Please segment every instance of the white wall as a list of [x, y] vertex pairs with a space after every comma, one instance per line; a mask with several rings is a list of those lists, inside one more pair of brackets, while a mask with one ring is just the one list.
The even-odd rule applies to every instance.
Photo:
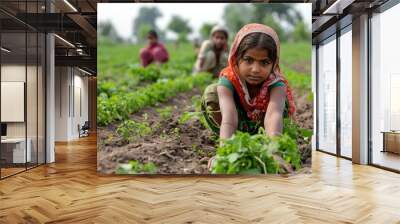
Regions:
[[[4, 64], [1, 66], [2, 82], [22, 82], [26, 83], [26, 108], [24, 99], [20, 108], [5, 107], [4, 104], [1, 109], [3, 113], [17, 113], [17, 110], [22, 113], [23, 121], [19, 122], [6, 122], [7, 126], [7, 137], [12, 138], [24, 138], [25, 134], [29, 140], [32, 153], [32, 162], [36, 162], [37, 158], [39, 163], [44, 163], [45, 158], [44, 153], [45, 148], [44, 137], [45, 132], [44, 129], [45, 122], [44, 117], [44, 86], [43, 79], [44, 75], [42, 72], [41, 66], [33, 66], [29, 65], [27, 66], [19, 64]], [[9, 98], [4, 91], [6, 89], [2, 89], [2, 98]], [[25, 89], [19, 90], [20, 94], [24, 94], [24, 90]], [[25, 121], [24, 116], [25, 112], [27, 116]], [[24, 81], [27, 76], [27, 82]], [[24, 95], [20, 98], [25, 98]]]
[[[82, 126], [88, 119], [88, 78], [83, 76], [84, 74], [75, 68], [69, 67], [56, 67], [56, 89], [55, 100], [56, 132], [55, 141], [68, 141], [79, 138], [78, 128], [78, 124]], [[81, 107], [81, 114], [80, 111], [80, 105]]]
[[55, 141], [68, 141], [68, 127], [69, 127], [68, 123], [69, 111], [68, 112], [69, 106], [69, 101], [68, 103], [69, 98], [68, 94], [69, 90], [68, 91], [70, 80], [68, 73], [68, 67], [56, 67], [55, 70]]
[[[2, 65], [1, 68], [1, 81], [16, 81], [25, 82], [26, 69], [25, 65]], [[25, 122], [7, 122], [7, 136], [10, 137], [25, 137]], [[1, 110], [7, 110], [7, 108], [1, 108]]]

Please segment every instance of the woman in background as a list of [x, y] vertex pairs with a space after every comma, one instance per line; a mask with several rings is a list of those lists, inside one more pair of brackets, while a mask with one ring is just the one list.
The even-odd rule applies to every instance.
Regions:
[[157, 33], [153, 30], [152, 30], [148, 33], [147, 37], [149, 45], [147, 47], [143, 48], [140, 50], [140, 54], [141, 64], [145, 67], [154, 62], [157, 64], [160, 64], [168, 62], [169, 56], [168, 52], [165, 47], [162, 43], [158, 42], [158, 37]]

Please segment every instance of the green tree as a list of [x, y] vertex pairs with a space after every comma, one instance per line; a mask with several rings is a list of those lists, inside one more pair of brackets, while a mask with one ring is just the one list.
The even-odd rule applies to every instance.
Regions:
[[192, 32], [192, 28], [189, 26], [188, 21], [176, 15], [172, 16], [171, 20], [168, 25], [167, 28], [173, 32], [178, 36], [178, 42], [186, 42], [187, 40], [187, 35]]
[[[163, 17], [161, 13], [157, 7], [140, 7], [138, 15], [135, 19], [133, 25], [133, 34], [138, 40], [142, 40], [143, 36], [139, 36], [143, 34], [143, 30], [148, 28], [153, 29], [157, 31], [158, 31], [158, 27], [156, 25], [156, 21], [159, 17]], [[146, 26], [143, 29], [142, 26]]]
[[277, 34], [279, 38], [280, 42], [285, 42], [287, 39], [287, 35], [279, 23], [277, 22], [276, 21], [271, 14], [267, 14], [262, 21], [262, 23], [274, 29]]
[[[229, 4], [224, 8], [223, 19], [227, 27], [231, 34], [236, 34], [243, 26], [251, 21], [251, 17], [252, 11], [250, 7], [246, 4], [247, 5], [237, 4]], [[230, 35], [229, 34], [230, 38], [232, 38], [236, 35]]]
[[279, 21], [284, 21], [293, 26], [297, 23], [298, 20], [302, 20], [301, 14], [296, 10], [292, 4], [284, 3], [271, 3], [267, 4], [252, 4], [253, 7], [252, 18], [253, 21], [263, 21], [266, 15], [271, 15], [274, 17], [279, 19]]
[[201, 26], [200, 30], [200, 34], [202, 39], [205, 40], [203, 39], [208, 39], [210, 35], [211, 29], [217, 24], [211, 23], [205, 23]]
[[305, 23], [302, 21], [298, 21], [292, 33], [291, 38], [294, 41], [310, 41], [311, 39], [311, 34]]
[[138, 33], [137, 34], [137, 38], [139, 42], [144, 42], [142, 41], [146, 40], [148, 33], [152, 28], [149, 24], [141, 24], [139, 27]]
[[118, 33], [111, 22], [109, 21], [105, 21], [107, 22], [100, 22], [98, 28], [98, 33], [99, 33], [101, 37], [105, 37], [114, 42], [118, 42], [122, 41], [122, 39], [118, 34]]

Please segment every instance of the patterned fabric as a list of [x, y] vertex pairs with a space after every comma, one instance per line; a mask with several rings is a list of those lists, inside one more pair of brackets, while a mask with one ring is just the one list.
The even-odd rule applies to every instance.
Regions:
[[[260, 24], [252, 23], [244, 26], [236, 35], [230, 51], [227, 67], [221, 71], [220, 76], [226, 77], [233, 85], [240, 98], [240, 101], [249, 118], [254, 121], [261, 121], [268, 107], [269, 101], [269, 87], [277, 82], [281, 81], [285, 83], [286, 89], [287, 100], [289, 104], [289, 116], [293, 115], [295, 111], [295, 107], [292, 92], [287, 80], [285, 78], [280, 69], [279, 64], [280, 43], [276, 32], [270, 27]], [[259, 32], [260, 32], [271, 36], [277, 47], [277, 58], [275, 63], [273, 66], [273, 71], [269, 77], [264, 81], [258, 94], [251, 100], [246, 84], [241, 81], [238, 74], [236, 63], [236, 55], [239, 45], [243, 38], [249, 34]]]
[[164, 63], [168, 61], [169, 57], [168, 53], [164, 45], [160, 43], [156, 42], [158, 43], [153, 44], [141, 49], [140, 54], [141, 64], [145, 67], [155, 61], [160, 63]]
[[[225, 79], [225, 77], [221, 77], [218, 83], [214, 83], [210, 85], [206, 88], [202, 97], [202, 102], [201, 106], [203, 115], [208, 125], [213, 132], [218, 135], [220, 128], [220, 122], [217, 118], [222, 118], [219, 106], [219, 102], [217, 90], [217, 86], [221, 85], [225, 86], [234, 92], [234, 99], [238, 116], [238, 130], [243, 132], [247, 132], [251, 134], [256, 134], [263, 123], [263, 121], [254, 121], [249, 119], [246, 112], [240, 104], [238, 95], [229, 80]], [[285, 106], [283, 116], [288, 118], [289, 105], [286, 99]], [[271, 91], [274, 87], [284, 86], [284, 82], [277, 82], [269, 87]]]

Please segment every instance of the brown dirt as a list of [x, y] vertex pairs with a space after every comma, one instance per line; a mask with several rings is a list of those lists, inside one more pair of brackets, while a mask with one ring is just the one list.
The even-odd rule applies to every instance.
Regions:
[[174, 106], [170, 119], [163, 119], [155, 109], [161, 106], [157, 106], [150, 108], [146, 108], [139, 113], [133, 114], [130, 118], [136, 121], [144, 121], [143, 114], [148, 113], [148, 121], [153, 130], [152, 134], [133, 142], [128, 142], [124, 140], [115, 133], [116, 125], [99, 128], [98, 156], [99, 158], [98, 167], [98, 171], [105, 173], [112, 173], [119, 163], [125, 163], [131, 160], [137, 160], [143, 163], [154, 162], [158, 169], [157, 174], [208, 174], [207, 163], [210, 157], [215, 154], [214, 142], [210, 138], [212, 132], [204, 127], [198, 120], [191, 120], [182, 125], [177, 122], [184, 111], [194, 111], [195, 108], [192, 106], [191, 97], [200, 94], [199, 89], [188, 93], [180, 94], [175, 98], [162, 105], [163, 106]]
[[[300, 90], [293, 90], [294, 99], [295, 99], [296, 110], [294, 118], [295, 122], [302, 128], [313, 130], [313, 106], [312, 102], [308, 98], [308, 93]], [[301, 153], [302, 163], [311, 166], [311, 140], [307, 141], [300, 135], [297, 140], [300, 153]]]
[[[116, 132], [117, 122], [107, 127], [100, 127], [98, 131], [98, 171], [104, 173], [113, 173], [119, 163], [126, 163], [130, 160], [137, 160], [142, 163], [153, 162], [158, 167], [157, 174], [209, 174], [207, 167], [207, 163], [210, 157], [215, 155], [215, 143], [211, 140], [212, 132], [204, 127], [197, 119], [189, 121], [182, 125], [178, 123], [180, 116], [186, 111], [194, 111], [195, 109], [191, 100], [192, 96], [200, 96], [200, 91], [196, 89], [190, 92], [178, 94], [175, 98], [165, 103], [144, 109], [140, 112], [136, 113], [131, 116], [132, 120], [140, 122], [144, 121], [144, 114], [147, 113], [148, 121], [152, 128], [152, 133], [148, 136], [137, 139], [133, 142], [128, 142], [122, 139]], [[312, 103], [307, 98], [307, 94], [303, 94], [303, 92], [294, 90], [294, 94], [296, 107], [295, 121], [303, 128], [312, 129], [313, 123], [313, 117]], [[303, 164], [306, 168], [311, 166], [311, 145], [301, 137], [297, 139], [302, 159]], [[172, 115], [167, 119], [162, 118], [155, 109], [167, 106], [173, 106]]]

